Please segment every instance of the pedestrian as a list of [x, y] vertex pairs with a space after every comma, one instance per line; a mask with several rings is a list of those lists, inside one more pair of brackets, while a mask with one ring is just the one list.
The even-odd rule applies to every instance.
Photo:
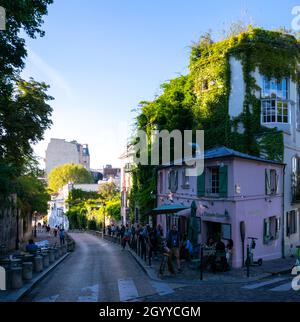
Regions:
[[31, 254], [36, 254], [37, 250], [38, 250], [38, 246], [36, 245], [32, 239], [31, 238], [28, 242], [28, 244], [26, 246], [26, 251], [30, 253]]
[[53, 232], [54, 234], [55, 239], [57, 237], [58, 229], [57, 224], [54, 228]]
[[146, 250], [148, 239], [148, 229], [147, 225], [143, 227], [140, 234], [141, 251], [141, 258], [146, 260]]
[[50, 236], [51, 230], [49, 223], [46, 227], [46, 231], [48, 234], [48, 236]]
[[127, 224], [125, 229], [123, 238], [122, 239], [122, 248], [124, 251], [127, 243], [128, 243], [130, 247], [130, 243], [131, 231], [129, 228], [128, 224]]
[[180, 257], [179, 251], [180, 245], [180, 236], [178, 231], [176, 225], [173, 225], [168, 235], [167, 241], [167, 245], [170, 250], [170, 253], [171, 257], [176, 257], [177, 267], [178, 272], [181, 272]]
[[133, 248], [135, 247], [135, 233], [136, 231], [134, 225], [132, 225], [131, 228], [131, 238], [130, 247]]
[[65, 243], [65, 232], [64, 227], [61, 227], [59, 231], [60, 243], [60, 245], [64, 245]]
[[125, 226], [122, 224], [120, 231], [120, 233], [121, 241], [123, 239], [125, 231]]
[[227, 266], [227, 270], [230, 270], [232, 268], [232, 264], [233, 248], [233, 240], [231, 239], [229, 239], [227, 244], [226, 247], [226, 254]]

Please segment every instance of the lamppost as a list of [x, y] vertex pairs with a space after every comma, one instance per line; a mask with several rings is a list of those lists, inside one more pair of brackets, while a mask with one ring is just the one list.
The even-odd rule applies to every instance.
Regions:
[[15, 250], [19, 250], [19, 241], [20, 243], [19, 238], [19, 209], [16, 209], [16, 235], [15, 246]]
[[105, 235], [105, 234], [106, 226], [105, 228], [106, 224], [106, 212], [105, 211], [106, 207], [106, 203], [104, 201], [103, 205], [104, 211], [104, 216], [103, 231], [103, 235]]
[[37, 235], [37, 211], [35, 211], [34, 214], [35, 225], [34, 226], [34, 236], [36, 239]]

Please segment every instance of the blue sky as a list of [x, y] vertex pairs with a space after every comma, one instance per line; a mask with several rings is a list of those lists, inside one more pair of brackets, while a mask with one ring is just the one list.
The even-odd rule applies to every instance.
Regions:
[[51, 137], [67, 139], [89, 144], [91, 157], [91, 167], [98, 168], [105, 164], [119, 165], [118, 157], [124, 149], [131, 124], [135, 115], [131, 110], [136, 107], [141, 100], [151, 100], [159, 91], [159, 84], [186, 72], [189, 58], [189, 46], [200, 38], [201, 34], [211, 29], [216, 37], [232, 22], [242, 19], [250, 21], [259, 26], [271, 29], [283, 26], [290, 28], [293, 17], [291, 13], [293, 6], [300, 5], [300, 1], [256, 1], [234, 0], [230, 1], [170, 0], [56, 0], [49, 8], [49, 14], [45, 19], [44, 29], [46, 33], [45, 37], [26, 41], [29, 53], [23, 77], [27, 78], [31, 76], [40, 81], [44, 81], [51, 85], [50, 94], [56, 98], [52, 103], [54, 109], [52, 129], [45, 133], [45, 140], [34, 147], [36, 154], [43, 158], [48, 143]]

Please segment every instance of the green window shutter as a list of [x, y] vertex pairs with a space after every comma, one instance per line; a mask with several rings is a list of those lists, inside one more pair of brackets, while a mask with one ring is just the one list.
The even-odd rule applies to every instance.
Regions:
[[202, 174], [201, 175], [197, 177], [197, 196], [200, 197], [206, 196], [205, 195], [205, 169], [204, 169]]
[[227, 197], [228, 193], [228, 167], [229, 166], [225, 165], [221, 167], [219, 169], [220, 187], [219, 192], [220, 197]]

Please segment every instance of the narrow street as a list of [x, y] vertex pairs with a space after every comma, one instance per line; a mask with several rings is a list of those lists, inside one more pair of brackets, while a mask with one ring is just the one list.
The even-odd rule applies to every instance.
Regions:
[[300, 293], [292, 290], [291, 283], [293, 277], [289, 274], [278, 276], [271, 276], [263, 280], [249, 283], [215, 283], [211, 285], [185, 285], [173, 284], [162, 281], [158, 282], [150, 279], [127, 251], [122, 251], [119, 245], [114, 244], [86, 233], [71, 233], [76, 242], [76, 250], [72, 253], [28, 294], [22, 301], [27, 302], [87, 302], [136, 301], [147, 302], [156, 301], [160, 302], [197, 301], [261, 301], [300, 302]]
[[76, 250], [68, 256], [65, 261], [56, 268], [31, 291], [22, 301], [45, 302], [89, 302], [120, 301], [135, 300], [136, 298], [154, 295], [161, 295], [173, 293], [173, 291], [169, 284], [151, 281], [140, 267], [127, 251], [122, 251], [121, 247], [85, 233], [72, 233], [71, 235], [76, 242]]

